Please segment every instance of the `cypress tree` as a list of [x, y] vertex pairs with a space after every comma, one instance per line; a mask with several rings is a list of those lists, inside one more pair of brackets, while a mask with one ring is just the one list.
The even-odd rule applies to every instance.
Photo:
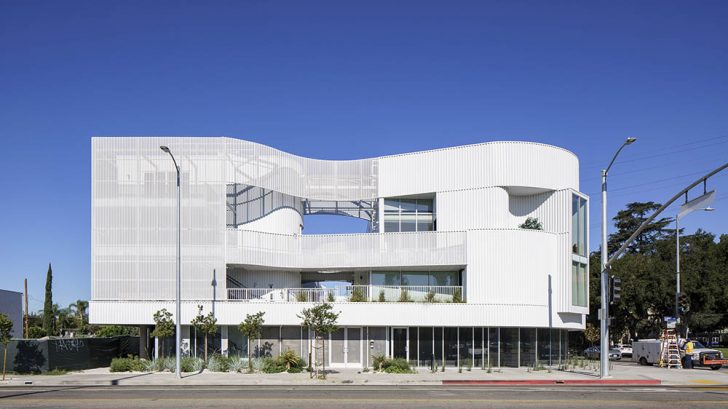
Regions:
[[50, 262], [47, 273], [45, 289], [45, 297], [43, 315], [43, 328], [48, 336], [55, 334], [54, 327], [54, 320], [52, 294], [52, 270]]

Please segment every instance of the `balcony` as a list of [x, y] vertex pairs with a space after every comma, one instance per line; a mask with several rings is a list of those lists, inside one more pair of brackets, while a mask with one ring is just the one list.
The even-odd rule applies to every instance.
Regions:
[[226, 263], [232, 264], [301, 269], [313, 269], [404, 266], [461, 266], [466, 264], [466, 233], [459, 231], [437, 232], [376, 233], [327, 235], [288, 235], [231, 229], [226, 232]]
[[330, 288], [228, 288], [228, 301], [261, 302], [279, 302], [283, 303], [300, 302], [402, 302], [456, 303], [464, 302], [462, 286], [400, 286], [378, 285], [350, 285]]

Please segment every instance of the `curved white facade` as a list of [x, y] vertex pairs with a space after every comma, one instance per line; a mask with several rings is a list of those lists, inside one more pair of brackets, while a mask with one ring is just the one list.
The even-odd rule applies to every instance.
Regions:
[[[366, 293], [366, 302], [351, 302], [338, 290], [334, 298], [343, 325], [356, 327], [447, 326], [496, 327], [582, 329], [588, 309], [587, 231], [588, 207], [585, 196], [578, 192], [578, 159], [569, 151], [548, 145], [526, 142], [495, 142], [351, 161], [332, 161], [303, 158], [256, 143], [231, 138], [105, 137], [92, 139], [92, 288], [91, 319], [94, 323], [151, 325], [153, 312], [163, 307], [173, 310], [175, 266], [175, 197], [174, 166], [159, 145], [169, 146], [182, 171], [182, 323], [191, 321], [199, 304], [215, 309], [219, 325], [237, 325], [246, 314], [265, 310], [267, 326], [297, 326], [296, 314], [318, 295], [300, 289], [321, 281], [348, 281], [349, 289]], [[305, 214], [315, 207], [332, 213], [355, 214], [370, 221], [372, 233], [335, 235], [305, 235]], [[426, 302], [422, 297], [431, 292], [446, 302], [456, 291], [464, 303]], [[398, 302], [389, 298], [392, 291], [407, 292], [416, 302]], [[518, 227], [529, 218], [539, 219], [540, 231]]]

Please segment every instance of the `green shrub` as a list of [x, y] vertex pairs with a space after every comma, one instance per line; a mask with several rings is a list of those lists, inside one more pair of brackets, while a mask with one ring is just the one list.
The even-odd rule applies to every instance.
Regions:
[[359, 287], [355, 287], [352, 292], [351, 296], [350, 297], [350, 302], [363, 302], [367, 301], [365, 294], [363, 289]]
[[327, 302], [334, 302], [335, 300], [335, 299], [334, 295], [332, 291], [329, 291], [327, 294]]
[[380, 302], [385, 302], [386, 300], [385, 294], [384, 290], [380, 290], [378, 298], [379, 303]]
[[431, 303], [436, 302], [436, 292], [435, 294], [434, 290], [429, 290], [425, 296], [425, 301]]
[[242, 372], [246, 370], [247, 370], [248, 366], [247, 365], [247, 358], [243, 359], [242, 357], [236, 356], [230, 356], [230, 362], [229, 371], [232, 372]]
[[148, 370], [148, 365], [146, 360], [141, 360], [136, 357], [128, 357], [124, 358], [113, 358], [110, 365], [110, 372], [144, 372]]
[[412, 302], [412, 301], [411, 297], [410, 297], [407, 289], [401, 289], [401, 291], [400, 296], [398, 301], [401, 302]]
[[375, 371], [383, 370], [383, 366], [384, 362], [388, 359], [383, 355], [374, 355], [372, 358], [372, 364]]
[[463, 300], [461, 291], [458, 287], [457, 289], [455, 289], [453, 293], [453, 297], [452, 302], [455, 303], [463, 303]]
[[299, 373], [303, 371], [306, 366], [306, 362], [293, 351], [289, 349], [283, 354], [275, 358], [268, 357], [263, 359], [261, 371], [265, 373], [278, 373], [286, 371], [290, 373]]
[[207, 369], [212, 372], [226, 372], [230, 371], [233, 364], [233, 358], [224, 356], [219, 354], [213, 354], [209, 361], [207, 365]]
[[[181, 358], [181, 372], [197, 372], [201, 371], [205, 368], [205, 364], [203, 359], [197, 357], [187, 356]], [[174, 371], [176, 363], [172, 358], [172, 369], [169, 371]]]
[[308, 293], [305, 291], [300, 291], [296, 293], [296, 301], [299, 302], [307, 302], [308, 300]]
[[171, 357], [162, 357], [164, 358], [159, 358], [153, 361], [152, 368], [153, 371], [161, 372], [166, 371], [174, 372], [176, 367], [175, 358]]
[[407, 360], [400, 358], [393, 359], [386, 359], [382, 366], [384, 372], [389, 373], [414, 373]]

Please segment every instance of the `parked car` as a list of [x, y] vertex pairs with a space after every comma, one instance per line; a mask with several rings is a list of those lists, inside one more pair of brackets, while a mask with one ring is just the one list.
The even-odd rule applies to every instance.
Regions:
[[622, 356], [620, 349], [615, 347], [616, 348], [611, 348], [608, 355], [609, 356], [609, 360], [621, 360]]
[[631, 359], [633, 353], [632, 346], [631, 344], [619, 344], [618, 347], [623, 357], [630, 357]]
[[[600, 359], [600, 347], [596, 346], [588, 348], [584, 350], [584, 356], [588, 359]], [[617, 348], [611, 348], [608, 355], [608, 360], [621, 360], [622, 356], [621, 351]]]
[[589, 359], [599, 359], [600, 357], [600, 347], [594, 346], [585, 349], [583, 353], [586, 358]]

